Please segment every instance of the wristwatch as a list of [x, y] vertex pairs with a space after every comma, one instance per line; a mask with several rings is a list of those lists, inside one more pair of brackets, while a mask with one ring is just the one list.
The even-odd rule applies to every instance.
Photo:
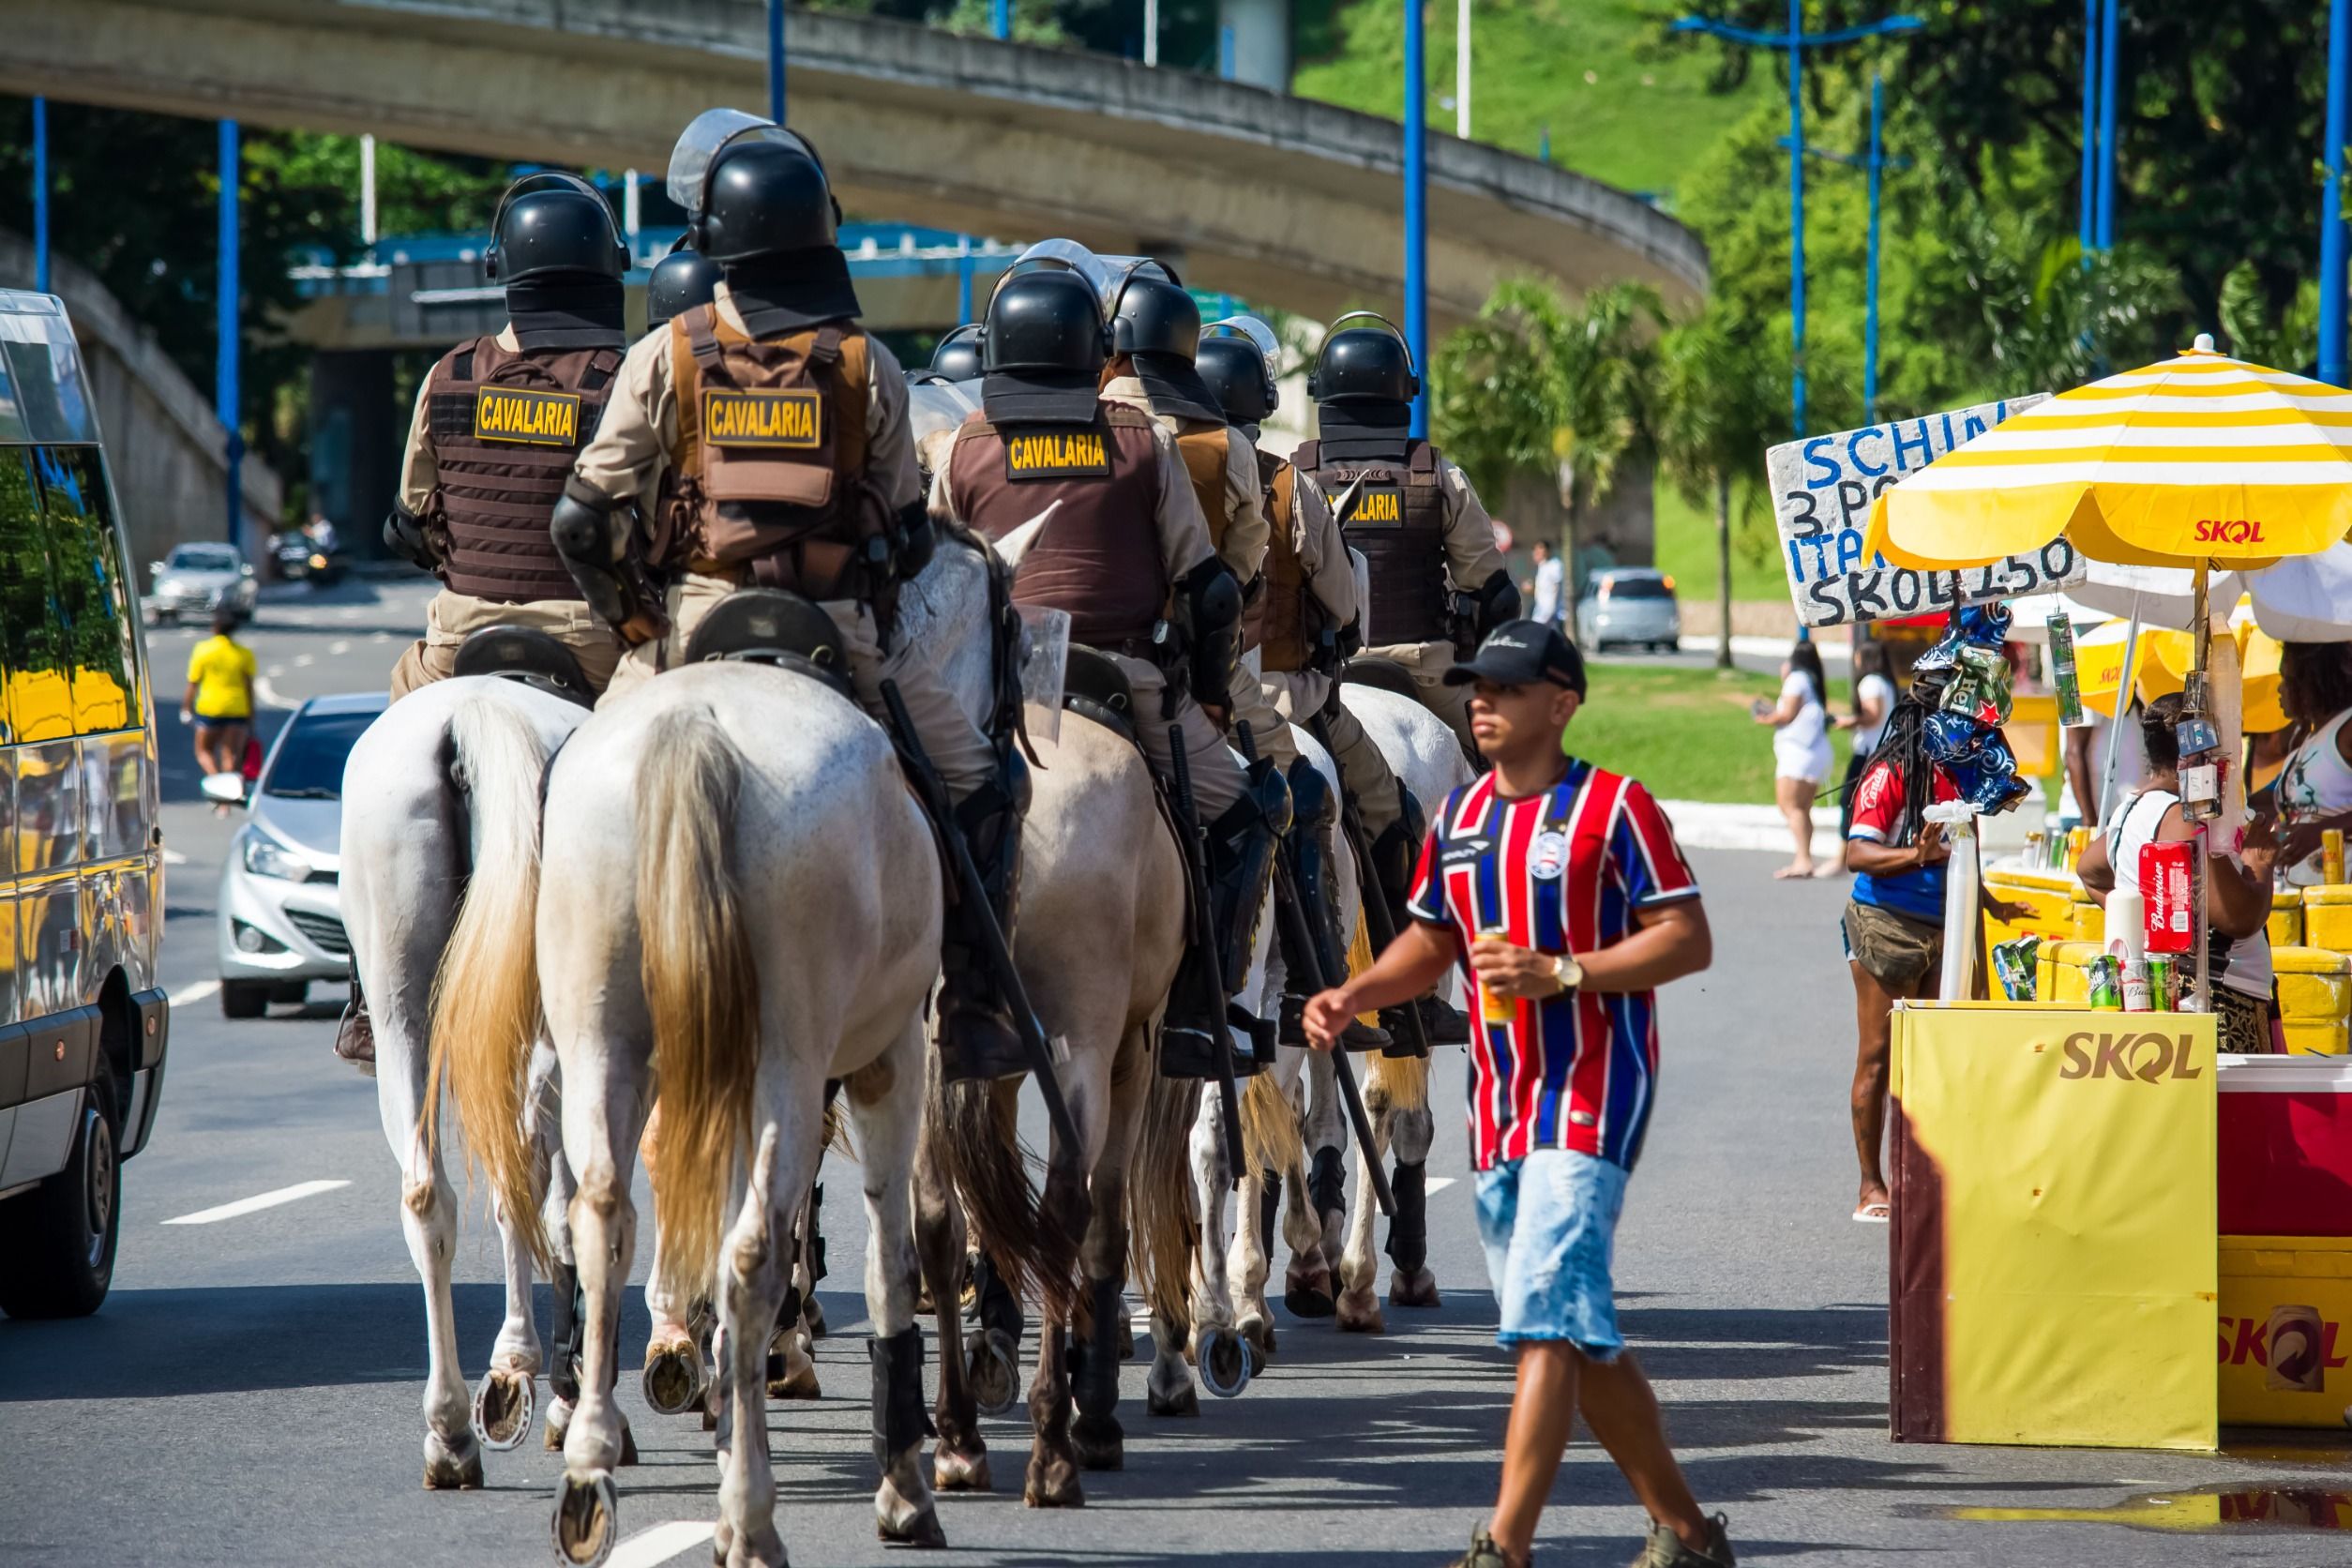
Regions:
[[1576, 989], [1582, 984], [1584, 976], [1583, 967], [1574, 954], [1559, 956], [1554, 961], [1553, 974], [1561, 994]]

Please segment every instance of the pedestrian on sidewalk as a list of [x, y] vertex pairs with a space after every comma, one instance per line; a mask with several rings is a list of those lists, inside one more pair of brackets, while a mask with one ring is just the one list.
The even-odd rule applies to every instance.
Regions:
[[1641, 785], [1564, 753], [1562, 736], [1588, 689], [1583, 659], [1557, 629], [1525, 619], [1501, 626], [1447, 680], [1472, 684], [1471, 731], [1491, 771], [1450, 794], [1432, 820], [1409, 908], [1414, 920], [1363, 974], [1309, 1001], [1304, 1024], [1317, 1048], [1330, 1049], [1355, 1014], [1419, 996], [1459, 962], [1479, 993], [1483, 1026], [1471, 1048], [1470, 1123], [1480, 1229], [1501, 1313], [1497, 1342], [1516, 1353], [1517, 1372], [1497, 1507], [1455, 1568], [1523, 1568], [1578, 1410], [1650, 1515], [1645, 1568], [1716, 1568], [1735, 1562], [1723, 1515], [1703, 1515], [1667, 1444], [1654, 1395], [1616, 1326], [1611, 1272], [1615, 1229], [1652, 1101], [1658, 1052], [1654, 988], [1709, 966], [1712, 946], [1696, 883], [1657, 804]]
[[1539, 539], [1532, 544], [1531, 552], [1534, 568], [1530, 594], [1531, 618], [1545, 625], [1558, 626], [1561, 625], [1564, 611], [1565, 564], [1555, 555], [1548, 542]]
[[[205, 775], [240, 772], [254, 712], [253, 689], [258, 667], [253, 653], [234, 639], [239, 613], [225, 605], [213, 613], [212, 636], [199, 642], [191, 652], [180, 716], [183, 723], [194, 725], [194, 757]], [[216, 815], [226, 815], [228, 807], [217, 804]]]
[[1826, 704], [1826, 680], [1818, 649], [1809, 641], [1800, 641], [1781, 668], [1783, 686], [1777, 702], [1767, 706], [1759, 698], [1754, 710], [1756, 722], [1773, 726], [1775, 803], [1790, 827], [1795, 852], [1790, 864], [1775, 872], [1777, 880], [1807, 879], [1817, 874], [1811, 846], [1814, 830], [1810, 808], [1833, 765]]

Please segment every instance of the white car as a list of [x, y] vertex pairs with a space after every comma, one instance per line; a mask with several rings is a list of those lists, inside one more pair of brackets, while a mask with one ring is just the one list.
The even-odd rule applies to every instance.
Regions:
[[1648, 646], [1670, 654], [1679, 644], [1681, 623], [1673, 578], [1652, 568], [1619, 567], [1594, 571], [1576, 608], [1576, 641], [1589, 650], [1599, 653], [1613, 644]]
[[222, 865], [218, 901], [218, 953], [222, 1013], [232, 1018], [260, 1018], [271, 1003], [301, 1003], [312, 980], [342, 983], [350, 977], [349, 943], [340, 915], [339, 893], [340, 792], [345, 763], [352, 746], [387, 704], [385, 692], [312, 698], [302, 705], [280, 731], [264, 762], [246, 817]]
[[185, 615], [204, 620], [224, 606], [250, 616], [257, 599], [258, 584], [252, 568], [234, 546], [219, 543], [185, 543], [175, 547], [164, 562], [151, 564], [152, 591], [147, 602], [156, 624], [174, 625]]

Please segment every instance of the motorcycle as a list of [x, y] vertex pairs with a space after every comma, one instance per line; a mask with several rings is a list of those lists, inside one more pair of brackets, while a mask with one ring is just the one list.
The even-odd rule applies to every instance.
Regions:
[[302, 532], [280, 534], [272, 543], [271, 553], [277, 576], [282, 580], [307, 580], [316, 589], [330, 588], [341, 580], [347, 568], [339, 550], [331, 544], [323, 546]]

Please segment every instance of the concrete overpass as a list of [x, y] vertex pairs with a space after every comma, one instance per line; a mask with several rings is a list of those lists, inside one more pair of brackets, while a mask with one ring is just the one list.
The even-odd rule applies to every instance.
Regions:
[[[1401, 297], [1400, 126], [1384, 118], [1187, 73], [1150, 68], [1101, 55], [1007, 44], [891, 22], [796, 10], [791, 15], [790, 116], [822, 148], [845, 205], [868, 216], [1015, 239], [1063, 234], [1102, 250], [1149, 250], [1179, 261], [1187, 282], [1325, 320], [1349, 307], [1394, 307]], [[764, 103], [764, 8], [755, 0], [0, 0], [0, 90], [159, 112], [380, 136], [426, 148], [576, 165], [660, 169], [678, 129], [705, 107]], [[1672, 301], [1695, 300], [1708, 281], [1706, 250], [1691, 231], [1625, 193], [1530, 158], [1435, 134], [1429, 139], [1429, 307], [1438, 332], [1473, 314], [1496, 280], [1517, 272], [1551, 275], [1573, 293], [1621, 279], [1653, 283]]]

